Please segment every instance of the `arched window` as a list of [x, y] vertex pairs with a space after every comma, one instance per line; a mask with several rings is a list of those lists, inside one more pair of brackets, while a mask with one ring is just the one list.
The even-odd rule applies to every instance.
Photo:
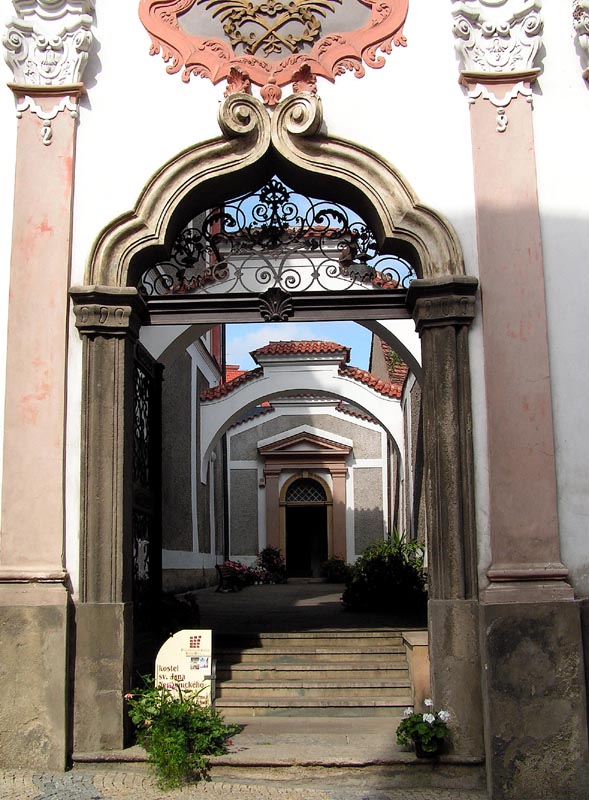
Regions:
[[285, 499], [287, 503], [325, 503], [327, 500], [324, 488], [317, 482], [308, 478], [302, 478], [293, 482], [288, 488]]

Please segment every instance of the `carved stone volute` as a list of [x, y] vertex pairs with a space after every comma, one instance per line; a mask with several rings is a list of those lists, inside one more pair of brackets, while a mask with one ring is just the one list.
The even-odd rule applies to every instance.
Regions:
[[87, 286], [85, 287], [72, 287], [69, 292], [74, 302], [73, 308], [77, 327], [81, 335], [89, 337], [99, 336], [124, 337], [129, 335], [133, 338], [137, 338], [141, 324], [147, 319], [147, 308], [145, 302], [136, 289], [131, 287], [118, 289], [113, 287]]

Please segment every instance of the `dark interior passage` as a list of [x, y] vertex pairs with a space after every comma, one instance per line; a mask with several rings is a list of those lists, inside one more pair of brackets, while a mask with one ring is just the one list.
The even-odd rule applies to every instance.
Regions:
[[327, 558], [327, 509], [326, 505], [317, 505], [286, 506], [286, 559], [288, 577], [320, 577], [320, 564]]

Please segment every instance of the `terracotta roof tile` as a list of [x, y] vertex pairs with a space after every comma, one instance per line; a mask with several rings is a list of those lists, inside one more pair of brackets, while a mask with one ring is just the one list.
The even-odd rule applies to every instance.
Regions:
[[247, 370], [240, 369], [238, 365], [226, 365], [225, 371], [226, 373], [225, 382], [227, 383], [240, 376], [244, 374]]
[[275, 411], [274, 407], [269, 403], [265, 403], [260, 406], [257, 406], [242, 418], [235, 422], [230, 428], [233, 428], [243, 424], [253, 419]]
[[240, 386], [263, 375], [263, 369], [259, 367], [243, 373], [227, 383], [222, 383], [217, 386], [208, 388], [200, 393], [200, 400], [203, 401], [219, 399], [225, 396]]
[[336, 410], [341, 413], [371, 422], [377, 422], [371, 415], [359, 411], [354, 409], [342, 401], [341, 401], [336, 405]]
[[338, 371], [340, 375], [354, 379], [368, 386], [382, 395], [398, 399], [401, 397], [402, 387], [388, 382], [380, 378], [365, 370], [355, 367], [347, 365], [341, 365]]
[[350, 354], [350, 348], [334, 342], [317, 340], [302, 340], [298, 341], [271, 341], [266, 345], [251, 352], [250, 354], [258, 364], [257, 356], [262, 355], [279, 355], [302, 354], [334, 353], [345, 352], [346, 356], [345, 360], [349, 362]]

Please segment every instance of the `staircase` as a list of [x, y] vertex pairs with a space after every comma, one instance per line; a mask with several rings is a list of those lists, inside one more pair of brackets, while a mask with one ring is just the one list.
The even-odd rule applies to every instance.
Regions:
[[239, 716], [383, 716], [400, 716], [403, 708], [412, 705], [410, 677], [401, 631], [393, 629], [276, 633], [223, 637], [216, 639], [214, 652], [217, 661], [216, 706], [224, 715]]

